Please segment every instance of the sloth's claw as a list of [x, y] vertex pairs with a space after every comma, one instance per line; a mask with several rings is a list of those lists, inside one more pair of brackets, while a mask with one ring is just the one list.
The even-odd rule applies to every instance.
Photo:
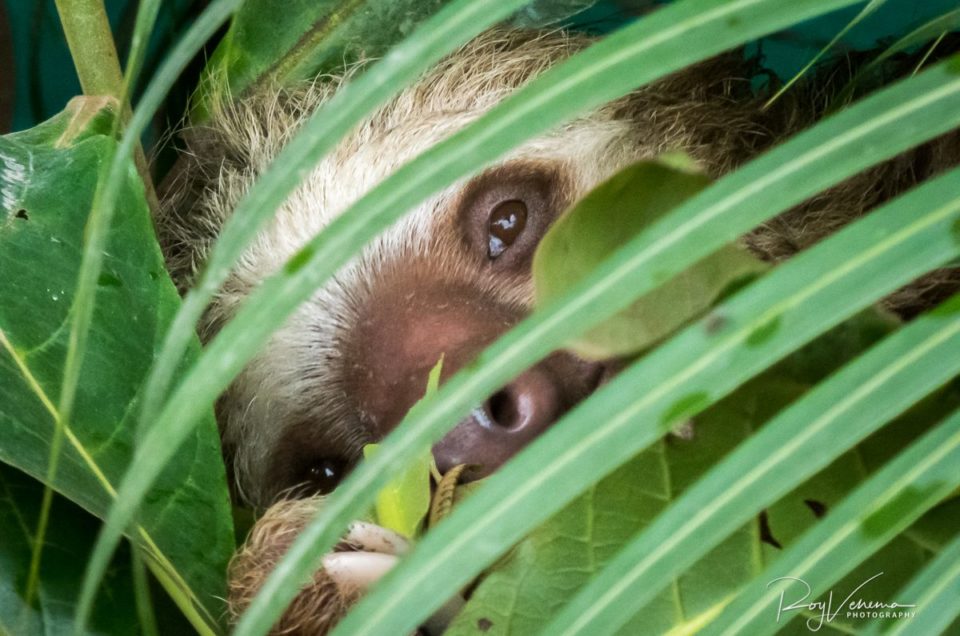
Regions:
[[323, 567], [329, 577], [335, 582], [338, 587], [346, 592], [364, 592], [386, 574], [399, 561], [397, 556], [373, 552], [334, 552], [323, 557]]
[[[397, 533], [372, 523], [358, 521], [351, 524], [341, 542], [354, 547], [356, 551], [341, 551], [329, 553], [323, 557], [322, 563], [324, 571], [345, 596], [363, 594], [389, 571], [410, 548], [409, 540]], [[425, 634], [441, 634], [465, 603], [461, 594], [457, 594], [422, 625], [418, 633]]]
[[405, 537], [393, 531], [368, 522], [357, 521], [350, 524], [347, 533], [343, 536], [342, 541], [357, 546], [358, 551], [392, 555], [404, 555], [409, 549], [409, 542]]
[[340, 544], [341, 548], [324, 556], [322, 562], [325, 572], [344, 593], [363, 593], [395, 565], [399, 556], [405, 554], [410, 547], [407, 539], [398, 533], [375, 524], [356, 520], [349, 527]]

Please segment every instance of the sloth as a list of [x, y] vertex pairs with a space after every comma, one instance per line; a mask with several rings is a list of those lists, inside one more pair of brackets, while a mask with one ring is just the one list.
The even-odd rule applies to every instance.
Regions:
[[[231, 612], [241, 612], [278, 558], [319, 504], [362, 455], [362, 447], [385, 436], [422, 395], [429, 372], [443, 355], [446, 378], [532, 311], [530, 264], [536, 246], [555, 219], [596, 185], [631, 163], [677, 149], [688, 154], [711, 176], [722, 176], [822, 116], [831, 95], [825, 84], [841, 84], [851, 77], [850, 63], [837, 65], [766, 109], [750, 82], [760, 70], [738, 50], [678, 72], [520, 145], [501, 159], [425, 200], [361, 252], [297, 310], [219, 400], [216, 411], [232, 488], [237, 499], [260, 510], [276, 504], [259, 522], [232, 567]], [[306, 242], [395, 169], [474, 120], [543, 71], [591, 43], [589, 38], [566, 33], [493, 29], [462, 47], [361, 123], [306, 176], [245, 253], [206, 314], [200, 328], [201, 340], [210, 340], [260, 281], [277, 271]], [[159, 233], [170, 270], [181, 290], [189, 288], [234, 206], [304, 121], [357, 72], [353, 69], [300, 86], [274, 90], [218, 106], [212, 120], [183, 132], [185, 152], [163, 185]], [[439, 471], [467, 463], [475, 480], [496, 469], [616, 372], [617, 362], [585, 360], [561, 350], [527, 370], [479, 406], [433, 448]], [[742, 243], [766, 261], [780, 261], [804, 249], [883, 202], [953, 164], [960, 158], [960, 137], [947, 135], [853, 178], [743, 236]], [[391, 566], [407, 545], [403, 538], [369, 524], [355, 524], [276, 627], [277, 633], [325, 633], [371, 582]], [[885, 300], [887, 306], [908, 318], [960, 287], [959, 270], [944, 269], [927, 276]]]

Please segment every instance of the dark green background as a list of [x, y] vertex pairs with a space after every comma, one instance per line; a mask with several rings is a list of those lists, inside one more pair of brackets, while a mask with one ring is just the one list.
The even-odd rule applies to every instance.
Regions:
[[[60, 111], [69, 99], [80, 91], [61, 29], [53, 0], [0, 0], [0, 133], [28, 128]], [[849, 34], [837, 51], [872, 48], [907, 32], [916, 25], [957, 6], [957, 0], [890, 0]], [[837, 33], [861, 8], [855, 7], [802, 25], [764, 40], [762, 46], [766, 64], [781, 77], [787, 77], [796, 71]], [[157, 28], [152, 39], [146, 66], [149, 73], [178, 35], [207, 4], [207, 0], [163, 0]], [[600, 32], [609, 31], [650, 10], [658, 0], [601, 0], [592, 7], [576, 15], [571, 21], [578, 29]], [[125, 50], [137, 4], [137, 0], [105, 0], [122, 54]], [[180, 117], [193, 80], [203, 62], [200, 58], [155, 124], [151, 139]], [[539, 0], [539, 5], [546, 5], [552, 0]], [[277, 0], [277, 7], [282, 10], [283, 0]]]

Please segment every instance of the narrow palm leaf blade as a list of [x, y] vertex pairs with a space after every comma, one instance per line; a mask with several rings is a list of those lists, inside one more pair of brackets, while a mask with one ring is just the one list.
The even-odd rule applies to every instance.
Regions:
[[[811, 601], [826, 592], [833, 583], [884, 545], [945, 497], [960, 484], [960, 472], [956, 468], [960, 460], [960, 410], [902, 452], [852, 493], [819, 523], [808, 531], [760, 576], [756, 579], [702, 632], [705, 636], [751, 634], [762, 636], [776, 632], [791, 616], [778, 615], [777, 600], [788, 585], [799, 579], [809, 584]], [[844, 611], [842, 605], [825, 610], [824, 624], [833, 612]], [[822, 618], [817, 616], [809, 619], [808, 626], [813, 629]]]

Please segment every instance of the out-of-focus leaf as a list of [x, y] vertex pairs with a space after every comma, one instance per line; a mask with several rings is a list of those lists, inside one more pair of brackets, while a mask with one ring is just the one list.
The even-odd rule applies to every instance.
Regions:
[[291, 0], [284, 2], [281, 9], [274, 0], [246, 0], [236, 14], [229, 29], [208, 63], [195, 101], [194, 120], [203, 119], [215, 102], [256, 91], [259, 86], [286, 85], [366, 59], [381, 57], [395, 44], [411, 33], [416, 25], [444, 5], [447, 0], [355, 0], [336, 2], [329, 0]]
[[[538, 305], [545, 305], [567, 293], [611, 254], [665, 214], [709, 185], [710, 180], [698, 172], [690, 160], [682, 156], [671, 156], [658, 161], [642, 161], [626, 168], [596, 188], [553, 225], [536, 250], [533, 271]], [[583, 356], [601, 359], [632, 354], [645, 349], [705, 312], [728, 289], [759, 274], [768, 267], [741, 247], [729, 245], [702, 259], [655, 290], [639, 298], [635, 303], [568, 345]]]
[[[45, 557], [41, 566], [38, 594], [30, 607], [24, 602], [23, 593], [29, 567], [36, 520], [39, 514], [43, 489], [40, 484], [12, 468], [0, 464], [0, 632], [18, 636], [44, 635], [51, 636], [71, 634], [74, 604], [78, 593], [77, 581], [82, 577], [83, 569], [100, 524], [87, 513], [60, 497], [55, 498], [51, 512], [51, 522], [45, 541]], [[129, 553], [125, 550], [116, 555], [109, 573], [103, 584], [103, 593], [85, 633], [109, 636], [137, 633], [137, 622], [132, 591]]]
[[[694, 419], [691, 438], [669, 437], [641, 453], [541, 526], [498, 563], [479, 585], [447, 634], [537, 634], [558, 612], [633, 537], [712, 466], [782, 408], [791, 403], [845, 358], [824, 359], [817, 373], [808, 362], [822, 350], [845, 351], [851, 358], [880, 338], [883, 321], [866, 312], [793, 355]], [[960, 403], [960, 390], [937, 394], [837, 460], [769, 508], [764, 515], [734, 532], [686, 571], [621, 630], [625, 634], [692, 633], [723, 607], [730, 593], [753, 579], [768, 563], [885, 461]], [[903, 534], [836, 586], [855, 585], [865, 569], [888, 573], [871, 588], [879, 594], [892, 594], [899, 583], [917, 571], [936, 549], [911, 533]], [[850, 622], [840, 620], [827, 634], [844, 633]]]
[[[69, 332], [69, 321], [86, 223], [101, 163], [116, 143], [103, 133], [110, 118], [93, 100], [79, 99], [58, 117], [32, 130], [0, 139], [0, 312], [0, 458], [41, 480], [45, 476], [54, 424], [54, 401], [59, 392]], [[97, 294], [93, 324], [74, 411], [54, 488], [95, 515], [103, 517], [112, 501], [113, 487], [127, 468], [135, 445], [134, 427], [140, 388], [160, 340], [179, 302], [155, 241], [141, 185], [132, 164], [118, 202], [120, 210], [111, 227]], [[215, 422], [210, 412], [152, 490], [139, 521], [142, 530], [135, 534], [173, 581], [181, 577], [196, 597], [192, 600], [210, 616], [220, 616], [226, 565], [234, 547], [228, 495]]]
[[511, 21], [513, 25], [523, 28], [541, 28], [561, 23], [575, 14], [585, 10], [596, 4], [598, 0], [533, 0], [523, 9], [517, 12]]

